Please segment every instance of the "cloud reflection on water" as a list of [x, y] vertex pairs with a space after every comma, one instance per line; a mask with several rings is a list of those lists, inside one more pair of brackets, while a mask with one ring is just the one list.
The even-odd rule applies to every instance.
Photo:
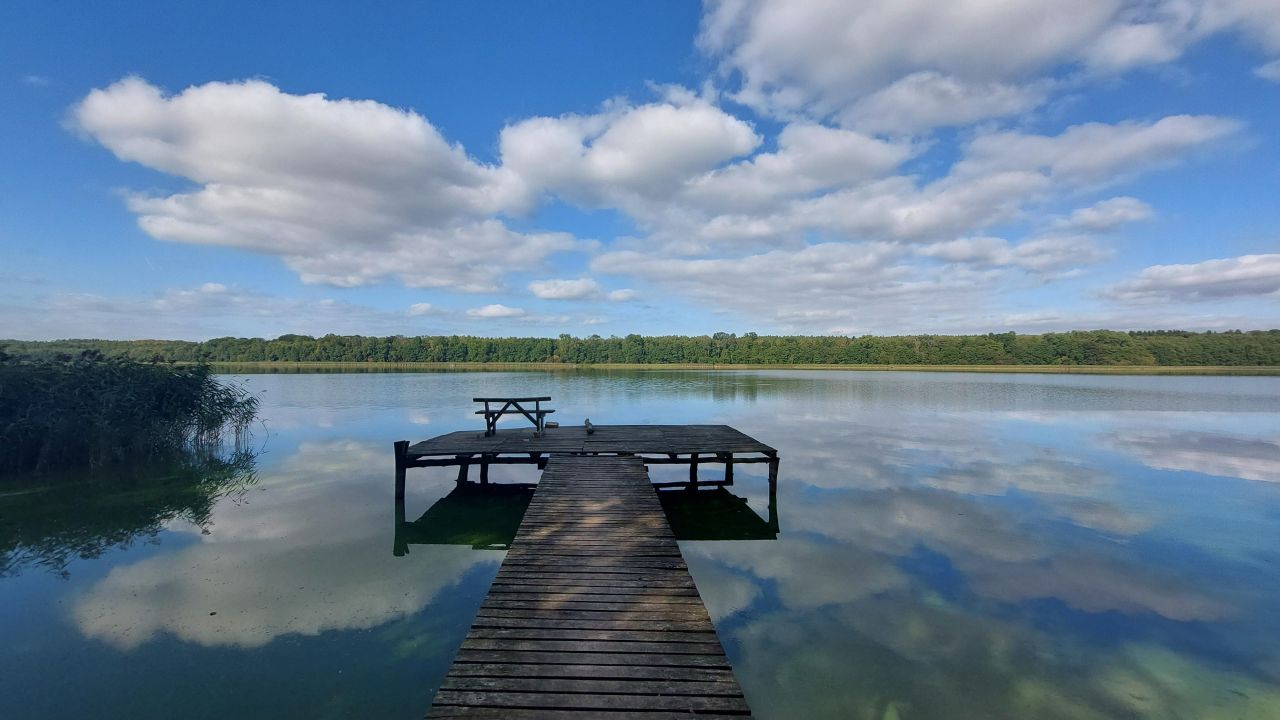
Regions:
[[[757, 419], [784, 457], [779, 493], [783, 535], [776, 543], [687, 543], [686, 552], [700, 587], [720, 577], [752, 578], [758, 587], [750, 607], [721, 611], [713, 592], [706, 601], [730, 638], [731, 653], [759, 716], [950, 718], [1047, 718], [1174, 717], [1180, 701], [1197, 712], [1186, 717], [1263, 717], [1280, 712], [1280, 697], [1268, 682], [1248, 680], [1209, 661], [1149, 642], [1101, 643], [1088, 628], [1115, 614], [1127, 618], [1122, 637], [1174, 632], [1161, 623], [1211, 624], [1240, 618], [1239, 595], [1208, 581], [1203, 569], [1154, 553], [1143, 535], [1172, 521], [1156, 497], [1135, 502], [1129, 480], [1101, 462], [1088, 444], [1074, 454], [1069, 436], [1020, 435], [963, 415], [929, 414], [879, 415], [873, 424], [859, 414], [783, 413], [776, 424]], [[1275, 655], [1225, 625], [1218, 630], [1224, 653], [1253, 643], [1253, 654]], [[1268, 448], [1250, 443], [1237, 463], [1270, 457]], [[1179, 682], [1203, 685], [1207, 695], [1191, 699]], [[1258, 694], [1236, 695], [1223, 688], [1251, 686]], [[1124, 426], [1124, 419], [1110, 418], [1110, 427]], [[1230, 457], [1230, 443], [1217, 446]]]
[[386, 449], [368, 444], [342, 441], [305, 443], [276, 469], [263, 472], [260, 487], [244, 505], [227, 504], [214, 509], [211, 535], [199, 535], [199, 528], [176, 526], [173, 531], [195, 533], [198, 542], [176, 551], [117, 566], [73, 604], [72, 617], [82, 634], [128, 650], [168, 632], [181, 640], [207, 646], [260, 647], [286, 634], [315, 635], [329, 630], [369, 629], [421, 611], [435, 596], [479, 564], [500, 562], [501, 555], [451, 546], [416, 547], [411, 559], [392, 557], [387, 530], [391, 487], [387, 475], [370, 469], [386, 467]]
[[1244, 437], [1193, 431], [1159, 430], [1116, 432], [1106, 437], [1110, 445], [1121, 451], [1131, 454], [1145, 464], [1153, 468], [1193, 472], [1210, 475], [1266, 482], [1280, 482], [1280, 438]]

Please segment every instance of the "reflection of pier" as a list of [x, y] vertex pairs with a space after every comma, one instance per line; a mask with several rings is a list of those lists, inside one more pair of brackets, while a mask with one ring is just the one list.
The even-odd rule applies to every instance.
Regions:
[[663, 511], [677, 540], [776, 540], [779, 531], [775, 482], [771, 482], [767, 520], [760, 518], [749, 506], [746, 499], [736, 496], [723, 487], [702, 490], [696, 489], [669, 489], [658, 492]]
[[450, 545], [468, 545], [475, 549], [507, 549], [514, 538], [536, 487], [531, 483], [479, 485], [475, 483], [465, 482], [459, 484], [447, 495], [436, 502], [416, 521], [406, 523], [404, 498], [397, 498], [394, 555], [401, 556], [408, 553], [408, 546], [413, 544]]
[[[499, 485], [487, 485], [489, 464], [523, 462], [545, 468], [496, 578], [433, 703], [429, 717], [597, 717], [604, 713], [630, 716], [638, 713], [742, 715], [750, 713], [675, 540], [776, 538], [777, 451], [727, 426], [602, 426], [590, 435], [578, 428], [553, 429], [536, 438], [531, 431], [500, 431], [492, 438], [459, 432], [415, 444], [397, 443], [397, 555], [414, 542], [459, 541], [481, 547], [499, 547], [524, 490], [496, 491]], [[403, 491], [407, 467], [459, 466], [459, 486], [414, 523], [404, 523]], [[732, 483], [734, 464], [757, 461], [769, 464], [770, 518], [766, 522], [722, 486]], [[691, 478], [682, 489], [655, 490], [644, 465], [688, 463]], [[718, 487], [699, 490], [698, 465], [713, 461], [725, 465], [724, 479], [701, 483]], [[480, 484], [467, 482], [467, 467], [480, 464]], [[462, 516], [479, 523], [474, 533], [451, 521]], [[503, 518], [485, 519], [486, 507], [496, 508]], [[434, 517], [445, 522], [441, 530], [428, 529]]]
[[[417, 520], [407, 522], [404, 499], [396, 500], [394, 555], [407, 555], [410, 545], [466, 545], [476, 549], [506, 550], [514, 540], [537, 485], [528, 483], [494, 483], [483, 485], [473, 481], [458, 484], [449, 494], [438, 500]], [[767, 519], [761, 518], [748, 504], [746, 499], [733, 494], [719, 482], [710, 482], [711, 488], [668, 488], [658, 492], [662, 509], [676, 540], [752, 540], [775, 539], [779, 533], [775, 483], [770, 494]]]

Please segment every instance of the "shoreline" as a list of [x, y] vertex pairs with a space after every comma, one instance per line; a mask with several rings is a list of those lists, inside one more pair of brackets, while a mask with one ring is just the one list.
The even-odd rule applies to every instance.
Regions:
[[[628, 363], [577, 364], [563, 363], [437, 362], [369, 362], [281, 361], [210, 361], [214, 371], [306, 371], [405, 372], [490, 371], [570, 371], [593, 370], [661, 371], [804, 370], [903, 372], [942, 372], [975, 373], [1175, 376], [1280, 376], [1280, 366], [1166, 366], [1108, 365], [909, 365], [895, 364], [873, 365], [821, 364], [705, 364], [689, 363], [667, 364]], [[179, 365], [196, 364], [179, 361]]]

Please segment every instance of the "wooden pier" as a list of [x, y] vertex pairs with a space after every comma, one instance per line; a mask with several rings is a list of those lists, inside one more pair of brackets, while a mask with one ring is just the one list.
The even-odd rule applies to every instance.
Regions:
[[502, 461], [537, 463], [544, 471], [495, 580], [433, 702], [428, 718], [740, 718], [750, 713], [645, 467], [652, 463], [689, 462], [693, 488], [701, 461], [724, 463], [726, 478], [705, 484], [731, 484], [734, 462], [769, 462], [771, 501], [779, 467], [775, 450], [727, 426], [601, 426], [590, 436], [576, 428], [556, 428], [539, 437], [524, 431], [500, 431], [492, 437], [455, 433], [412, 445], [396, 444], [398, 498], [402, 498], [405, 467], [460, 465], [459, 486], [466, 480], [465, 467]]
[[685, 564], [642, 461], [634, 456], [551, 456], [514, 541], [434, 701], [428, 718], [567, 718], [686, 715], [741, 716], [750, 713], [705, 608]]

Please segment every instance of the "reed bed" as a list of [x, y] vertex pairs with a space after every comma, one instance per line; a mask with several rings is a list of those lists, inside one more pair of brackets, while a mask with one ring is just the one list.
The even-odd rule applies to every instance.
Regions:
[[229, 437], [239, 444], [256, 415], [260, 400], [238, 385], [219, 382], [208, 365], [179, 366], [160, 362], [144, 362], [87, 351], [75, 356], [64, 355], [42, 358], [15, 356], [0, 350], [0, 461], [0, 473], [33, 472], [104, 465], [217, 451]]

